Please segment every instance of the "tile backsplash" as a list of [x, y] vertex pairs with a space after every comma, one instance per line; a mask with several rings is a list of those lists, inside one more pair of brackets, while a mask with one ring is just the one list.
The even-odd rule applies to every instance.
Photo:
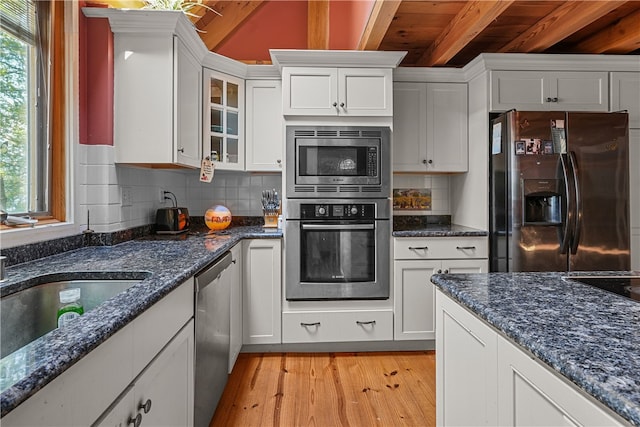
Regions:
[[161, 207], [172, 206], [170, 201], [160, 203], [160, 190], [170, 191], [175, 194], [179, 206], [187, 207], [191, 216], [203, 216], [206, 209], [215, 204], [220, 204], [229, 208], [234, 216], [262, 216], [260, 197], [263, 189], [275, 189], [281, 194], [282, 182], [280, 174], [255, 174], [217, 170], [211, 183], [200, 183], [198, 170], [165, 170], [116, 165], [114, 161], [114, 150], [112, 146], [95, 146], [80, 145], [78, 152], [79, 159], [76, 176], [79, 223], [86, 224], [88, 211], [90, 219], [90, 228], [97, 232], [111, 232], [155, 223], [155, 211]]
[[449, 175], [418, 175], [394, 174], [393, 179], [393, 188], [431, 189], [431, 210], [419, 211], [411, 210], [413, 211], [394, 210], [393, 215], [451, 215], [450, 208], [449, 188], [450, 184]]

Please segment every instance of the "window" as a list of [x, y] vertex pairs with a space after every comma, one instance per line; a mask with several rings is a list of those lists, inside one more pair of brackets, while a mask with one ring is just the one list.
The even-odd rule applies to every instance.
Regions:
[[11, 214], [28, 214], [33, 216], [48, 217], [64, 220], [65, 188], [53, 186], [64, 176], [64, 144], [64, 95], [63, 2], [24, 0], [1, 0], [0, 8], [0, 129], [0, 208]]

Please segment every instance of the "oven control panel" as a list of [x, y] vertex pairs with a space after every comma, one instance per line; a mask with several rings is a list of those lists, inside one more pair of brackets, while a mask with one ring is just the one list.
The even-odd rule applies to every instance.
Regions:
[[301, 219], [375, 219], [375, 204], [359, 203], [351, 203], [347, 204], [301, 204]]

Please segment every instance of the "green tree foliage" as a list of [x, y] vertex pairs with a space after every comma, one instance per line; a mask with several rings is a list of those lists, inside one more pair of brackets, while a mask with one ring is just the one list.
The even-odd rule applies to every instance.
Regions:
[[28, 94], [28, 72], [29, 46], [4, 31], [0, 31], [0, 181], [0, 207], [8, 212], [26, 212], [28, 204], [27, 196], [28, 192], [27, 165], [28, 157], [28, 109], [29, 105]]

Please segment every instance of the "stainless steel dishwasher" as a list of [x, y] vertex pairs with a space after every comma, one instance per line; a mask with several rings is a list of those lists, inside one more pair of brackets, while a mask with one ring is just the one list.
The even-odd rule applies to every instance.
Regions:
[[196, 342], [195, 356], [194, 427], [208, 426], [228, 380], [228, 372], [230, 341], [230, 278], [227, 269], [233, 262], [231, 253], [227, 252], [216, 262], [195, 276], [195, 338]]

